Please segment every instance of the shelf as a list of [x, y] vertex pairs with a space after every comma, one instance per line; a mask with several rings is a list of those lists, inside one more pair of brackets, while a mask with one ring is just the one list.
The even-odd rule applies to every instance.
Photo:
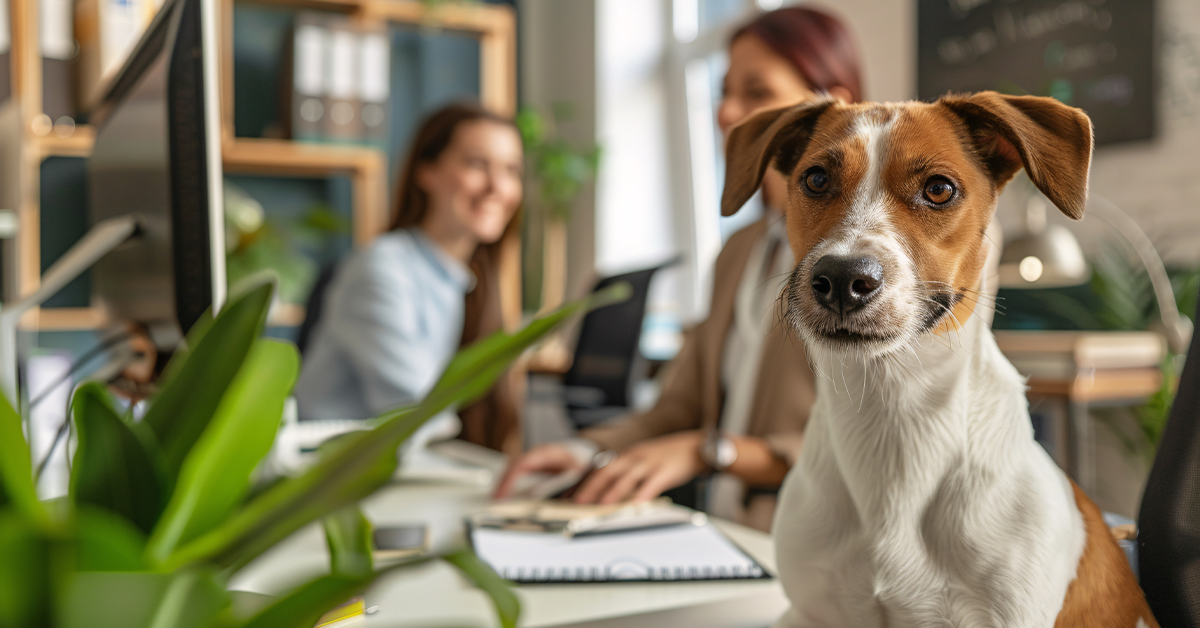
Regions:
[[90, 157], [95, 139], [95, 133], [93, 128], [87, 125], [77, 125], [68, 137], [59, 137], [56, 129], [46, 136], [37, 139], [38, 151], [42, 159], [55, 156], [60, 157]]
[[431, 9], [423, 2], [408, 0], [236, 0], [271, 5], [348, 13], [357, 15], [367, 19], [377, 19], [405, 23], [427, 25], [450, 29], [483, 32], [489, 32], [501, 27], [512, 21], [512, 12], [504, 7], [483, 4], [449, 3]]
[[348, 175], [354, 190], [354, 207], [353, 238], [356, 245], [365, 245], [385, 230], [388, 217], [386, 156], [383, 152], [365, 147], [306, 143], [284, 140], [249, 138], [226, 139], [223, 145], [224, 171], [245, 174], [259, 174], [320, 177], [334, 175]]
[[[442, 28], [490, 33], [499, 30], [510, 28], [513, 22], [513, 13], [505, 7], [479, 4], [445, 4], [429, 10], [423, 2], [388, 0], [361, 0], [350, 4], [358, 4], [363, 17], [406, 23], [427, 24]], [[333, 4], [342, 4], [338, 0], [334, 0]]]
[[101, 329], [107, 326], [110, 322], [103, 309], [95, 307], [87, 308], [42, 308], [36, 311], [36, 318], [29, 322], [40, 331], [57, 331], [90, 330]]
[[365, 168], [384, 168], [386, 157], [381, 151], [364, 147], [294, 142], [287, 140], [248, 138], [238, 138], [225, 142], [223, 149], [223, 162], [226, 171], [248, 174], [269, 174], [303, 176], [327, 176], [331, 174], [346, 174]]

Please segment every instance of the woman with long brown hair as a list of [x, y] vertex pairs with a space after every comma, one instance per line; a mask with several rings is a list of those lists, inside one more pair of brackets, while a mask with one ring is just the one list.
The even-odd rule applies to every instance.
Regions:
[[[417, 402], [427, 393], [458, 348], [501, 327], [496, 247], [515, 214], [522, 198], [523, 148], [513, 122], [474, 105], [455, 104], [435, 112], [421, 125], [400, 175], [396, 209], [392, 229], [341, 263], [328, 290], [296, 390], [300, 419], [366, 419], [392, 408]], [[509, 448], [517, 435], [517, 409], [508, 388], [502, 384], [482, 400], [456, 414], [452, 410], [430, 422], [412, 439], [417, 442], [463, 433], [463, 438], [497, 449]]]
[[[524, 474], [587, 469], [596, 460], [612, 459], [589, 475], [575, 493], [576, 501], [609, 503], [627, 499], [645, 500], [711, 473], [700, 500], [712, 512], [767, 529], [775, 502], [769, 491], [780, 484], [799, 451], [815, 389], [800, 340], [789, 337], [775, 303], [784, 278], [793, 265], [780, 211], [786, 199], [786, 181], [772, 170], [763, 183], [764, 218], [732, 235], [716, 261], [710, 316], [686, 333], [682, 350], [668, 368], [659, 402], [649, 411], [584, 431], [579, 439], [535, 447], [513, 463], [496, 493], [502, 497], [511, 493], [517, 480]], [[857, 50], [846, 26], [825, 12], [803, 7], [792, 7], [766, 13], [736, 31], [729, 43], [729, 62], [717, 122], [724, 133], [756, 111], [794, 104], [823, 95], [854, 103], [863, 97]], [[600, 449], [615, 452], [616, 456], [593, 457]]]

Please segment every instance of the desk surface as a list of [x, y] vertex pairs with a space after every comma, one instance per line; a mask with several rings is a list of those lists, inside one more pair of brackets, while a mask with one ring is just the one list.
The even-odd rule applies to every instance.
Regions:
[[[560, 584], [524, 585], [515, 588], [523, 606], [521, 625], [528, 628], [555, 626], [626, 627], [678, 625], [751, 628], [769, 625], [787, 606], [777, 579], [752, 581]], [[496, 623], [488, 598], [465, 582], [451, 566], [439, 561], [388, 575], [366, 592], [367, 605], [380, 608], [360, 624], [364, 626], [490, 626]], [[448, 550], [464, 543], [463, 517], [487, 505], [486, 490], [481, 487], [446, 483], [389, 485], [362, 505], [367, 517], [378, 526], [421, 522], [430, 526], [434, 551]], [[328, 555], [321, 529], [315, 524], [300, 531], [242, 570], [231, 584], [231, 589], [275, 595], [328, 570]], [[769, 535], [730, 522], [714, 521], [734, 541], [774, 574], [773, 544]]]

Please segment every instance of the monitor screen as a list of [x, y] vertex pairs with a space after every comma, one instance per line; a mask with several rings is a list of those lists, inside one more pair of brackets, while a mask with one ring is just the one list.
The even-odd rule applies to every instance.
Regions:
[[93, 272], [94, 291], [112, 319], [135, 321], [162, 332], [157, 337], [180, 337], [212, 304], [220, 305], [225, 287], [219, 127], [216, 109], [215, 35], [212, 0], [168, 0], [114, 81], [110, 91], [91, 116], [98, 133], [88, 167], [91, 221], [132, 213], [137, 217], [141, 233], [99, 261]]

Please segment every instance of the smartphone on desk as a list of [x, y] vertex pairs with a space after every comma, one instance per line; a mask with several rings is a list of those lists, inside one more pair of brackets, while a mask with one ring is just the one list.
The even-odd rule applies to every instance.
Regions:
[[394, 560], [410, 558], [422, 555], [429, 550], [429, 531], [426, 525], [401, 525], [380, 527], [374, 529], [372, 535], [373, 552], [375, 557], [382, 560]]

